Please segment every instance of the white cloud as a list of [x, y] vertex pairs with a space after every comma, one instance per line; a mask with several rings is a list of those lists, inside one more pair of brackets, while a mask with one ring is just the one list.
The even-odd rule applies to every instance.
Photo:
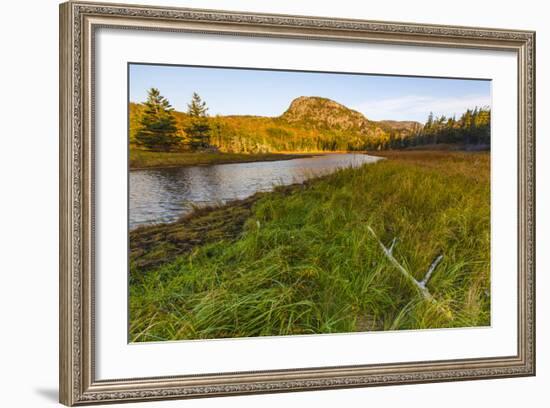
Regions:
[[421, 95], [409, 95], [404, 97], [373, 100], [368, 100], [354, 106], [353, 109], [357, 110], [365, 115], [368, 119], [377, 120], [391, 119], [392, 120], [415, 120], [424, 123], [431, 111], [436, 116], [444, 115], [448, 117], [454, 115], [459, 116], [465, 111], [470, 108], [486, 106], [491, 106], [491, 100], [490, 95], [469, 95], [458, 97], [445, 97], [441, 98]]

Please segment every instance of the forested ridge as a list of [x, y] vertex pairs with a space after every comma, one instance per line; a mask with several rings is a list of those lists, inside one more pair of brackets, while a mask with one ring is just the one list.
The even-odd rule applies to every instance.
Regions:
[[[327, 98], [315, 97], [299, 97], [292, 101], [289, 108], [279, 117], [246, 116], [209, 116], [207, 104], [195, 93], [186, 112], [174, 111], [167, 99], [161, 96], [158, 90], [152, 88], [149, 92], [148, 101], [142, 104], [129, 103], [131, 146], [154, 151], [191, 151], [214, 149], [224, 152], [240, 153], [343, 151], [354, 151], [399, 149], [427, 145], [448, 144], [490, 146], [490, 111], [487, 107], [468, 109], [460, 118], [430, 115], [424, 125], [413, 121], [371, 121], [362, 114]], [[157, 134], [158, 138], [150, 137]]]

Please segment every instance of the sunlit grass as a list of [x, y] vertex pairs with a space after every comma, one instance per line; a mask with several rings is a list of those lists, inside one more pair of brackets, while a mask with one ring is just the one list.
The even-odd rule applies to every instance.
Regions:
[[309, 157], [310, 154], [259, 153], [232, 153], [203, 151], [199, 152], [157, 152], [139, 149], [132, 147], [129, 153], [129, 165], [130, 169], [137, 169], [161, 167], [174, 167], [200, 165], [262, 161], [286, 160], [301, 157]]
[[[414, 152], [385, 153], [388, 159], [356, 169], [344, 169], [297, 188], [265, 193], [247, 208], [246, 222], [231, 234], [193, 246], [179, 253], [170, 252], [164, 261], [145, 269], [139, 267], [139, 254], [131, 257], [130, 314], [130, 336], [132, 341], [146, 341], [275, 335], [289, 335], [362, 331], [482, 326], [490, 324], [490, 216], [489, 153]], [[387, 259], [376, 240], [368, 231], [369, 225], [387, 247], [396, 238], [393, 255], [418, 280], [422, 279], [433, 260], [440, 254], [445, 255], [427, 285], [435, 302], [425, 301], [411, 285]], [[148, 252], [167, 245], [161, 233], [148, 245]], [[235, 210], [227, 206], [221, 208], [218, 215]], [[197, 220], [209, 214], [197, 214]]]

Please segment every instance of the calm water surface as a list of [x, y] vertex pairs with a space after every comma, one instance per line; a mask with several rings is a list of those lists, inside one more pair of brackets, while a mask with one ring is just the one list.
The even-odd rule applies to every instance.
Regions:
[[129, 176], [129, 222], [131, 230], [140, 225], [174, 221], [193, 210], [193, 205], [200, 206], [222, 204], [232, 200], [245, 198], [259, 191], [269, 191], [278, 185], [286, 185], [305, 181], [310, 178], [328, 174], [340, 168], [356, 167], [379, 160], [381, 158], [360, 154], [331, 154], [307, 158], [266, 162], [240, 163], [160, 169], [132, 170]]

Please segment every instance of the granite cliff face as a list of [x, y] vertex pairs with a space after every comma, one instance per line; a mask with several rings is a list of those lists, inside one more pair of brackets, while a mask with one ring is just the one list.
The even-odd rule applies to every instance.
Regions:
[[291, 124], [298, 124], [307, 127], [317, 129], [336, 129], [342, 131], [357, 133], [367, 133], [368, 130], [373, 130], [375, 124], [367, 119], [364, 115], [330, 99], [319, 97], [307, 97], [303, 96], [297, 98], [292, 101], [289, 107], [280, 118]]

